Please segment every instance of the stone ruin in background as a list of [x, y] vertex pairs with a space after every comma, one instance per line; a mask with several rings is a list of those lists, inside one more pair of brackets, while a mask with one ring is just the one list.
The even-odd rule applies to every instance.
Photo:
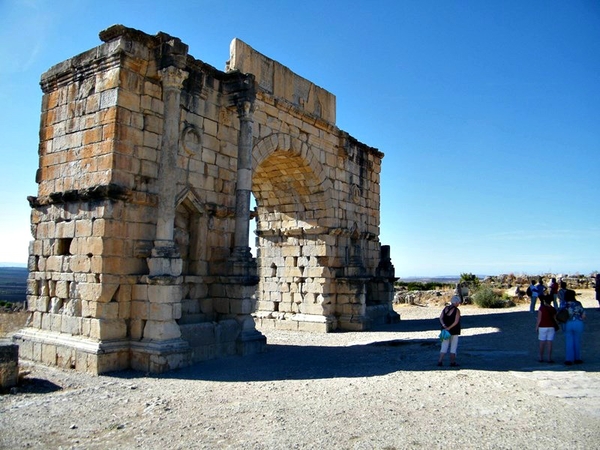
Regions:
[[[15, 336], [23, 358], [94, 373], [130, 368], [158, 373], [215, 357], [264, 351], [266, 340], [260, 330], [266, 327], [320, 332], [367, 329], [373, 324], [399, 320], [392, 308], [394, 273], [388, 247], [379, 245], [381, 154], [335, 126], [336, 97], [235, 38], [225, 73], [191, 56], [181, 40], [161, 32], [154, 36], [118, 25], [99, 33], [104, 44], [57, 65], [41, 76], [43, 95], [36, 197], [29, 197], [33, 240], [30, 245], [28, 292], [29, 324]], [[255, 218], [258, 257], [253, 259], [249, 245], [250, 219]], [[258, 207], [250, 211], [252, 193]]]

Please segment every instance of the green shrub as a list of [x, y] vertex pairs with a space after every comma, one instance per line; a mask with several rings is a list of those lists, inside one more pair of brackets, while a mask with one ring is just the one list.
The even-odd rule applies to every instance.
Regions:
[[449, 289], [455, 286], [449, 283], [433, 282], [425, 282], [413, 281], [407, 282], [399, 281], [395, 283], [397, 287], [405, 287], [409, 291], [423, 291], [438, 290]]
[[483, 286], [475, 292], [471, 297], [474, 304], [482, 308], [502, 308], [507, 306], [510, 304], [502, 298], [503, 297], [491, 288], [486, 286]]
[[479, 278], [475, 275], [471, 273], [462, 273], [460, 276], [460, 283], [467, 286], [470, 289], [476, 289], [480, 286], [480, 282]]

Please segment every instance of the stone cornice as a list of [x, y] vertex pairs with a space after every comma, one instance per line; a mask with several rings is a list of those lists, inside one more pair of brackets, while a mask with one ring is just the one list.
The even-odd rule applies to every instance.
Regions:
[[384, 153], [373, 147], [371, 147], [359, 141], [346, 132], [340, 130], [341, 137], [344, 141], [344, 147], [350, 146], [354, 146], [358, 147], [362, 150], [372, 154], [378, 158], [383, 160]]
[[119, 51], [115, 53], [107, 55], [95, 50], [92, 50], [55, 66], [42, 75], [40, 82], [41, 89], [45, 93], [51, 92], [61, 87], [66, 86], [75, 82], [80, 82], [95, 75], [96, 73], [110, 70], [120, 66], [123, 53]]
[[[53, 193], [46, 196], [28, 196], [27, 199], [32, 208], [58, 204], [66, 204], [70, 203], [109, 200], [112, 201], [127, 201], [128, 203], [144, 205], [157, 205], [158, 201], [157, 195], [134, 191], [112, 183], [107, 185], [93, 186], [95, 187]], [[235, 208], [208, 202], [199, 204], [207, 216], [213, 216], [217, 218], [231, 218], [235, 217]]]
[[114, 184], [102, 185], [89, 188], [64, 191], [52, 193], [47, 196], [42, 196], [38, 197], [32, 196], [27, 197], [29, 203], [32, 208], [55, 204], [71, 203], [83, 201], [112, 200], [127, 200], [130, 196], [130, 190]]
[[316, 227], [304, 228], [300, 227], [298, 228], [277, 229], [259, 230], [254, 231], [259, 237], [278, 236], [284, 236], [305, 237], [309, 238], [312, 236], [319, 237], [317, 236], [327, 235], [347, 237], [351, 237], [356, 235], [357, 239], [362, 240], [379, 242], [378, 236], [373, 233], [367, 232], [361, 232], [357, 234], [355, 230], [346, 228], [336, 227], [338, 228]]
[[110, 27], [100, 32], [99, 37], [102, 41], [107, 43], [116, 39], [123, 37], [142, 43], [150, 47], [154, 47], [160, 44], [160, 40], [155, 36], [148, 35], [148, 34], [136, 29], [127, 27], [123, 25], [118, 24]]

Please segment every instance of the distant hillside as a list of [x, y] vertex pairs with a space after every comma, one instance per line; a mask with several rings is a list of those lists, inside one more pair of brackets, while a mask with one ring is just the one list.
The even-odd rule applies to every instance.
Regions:
[[460, 276], [439, 276], [423, 277], [419, 277], [413, 276], [415, 277], [401, 277], [398, 281], [407, 282], [434, 283], [447, 284], [456, 283], [460, 280]]
[[0, 267], [0, 301], [17, 302], [24, 302], [26, 299], [26, 285], [28, 273], [28, 269], [25, 267]]

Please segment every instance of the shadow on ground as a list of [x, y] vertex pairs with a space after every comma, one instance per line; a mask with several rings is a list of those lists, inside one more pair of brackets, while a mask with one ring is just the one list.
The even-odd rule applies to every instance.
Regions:
[[[41, 378], [33, 378], [25, 377], [20, 380], [18, 384], [14, 389], [20, 394], [47, 394], [59, 391], [64, 388], [48, 380]], [[8, 392], [2, 392], [5, 394]]]
[[[381, 376], [398, 371], [461, 370], [505, 371], [574, 370], [597, 372], [600, 368], [598, 353], [600, 334], [597, 325], [600, 321], [600, 312], [593, 310], [588, 313], [583, 345], [585, 364], [568, 368], [562, 364], [564, 360], [564, 335], [560, 331], [555, 339], [553, 353], [555, 364], [537, 362], [537, 335], [535, 331], [535, 315], [522, 311], [494, 313], [462, 317], [465, 334], [460, 339], [458, 354], [459, 368], [437, 367], [436, 363], [439, 352], [439, 339], [410, 339], [410, 332], [438, 331], [438, 319], [414, 320], [403, 320], [398, 324], [376, 327], [378, 333], [408, 333], [408, 339], [389, 338], [363, 345], [341, 346], [305, 346], [269, 344], [265, 353], [243, 357], [232, 357], [202, 362], [193, 366], [152, 377], [230, 382], [272, 381], [279, 380], [304, 380], [334, 378], [351, 378]], [[124, 371], [110, 375], [121, 378], [134, 378], [142, 376], [140, 372]], [[469, 336], [468, 330], [476, 333]]]

